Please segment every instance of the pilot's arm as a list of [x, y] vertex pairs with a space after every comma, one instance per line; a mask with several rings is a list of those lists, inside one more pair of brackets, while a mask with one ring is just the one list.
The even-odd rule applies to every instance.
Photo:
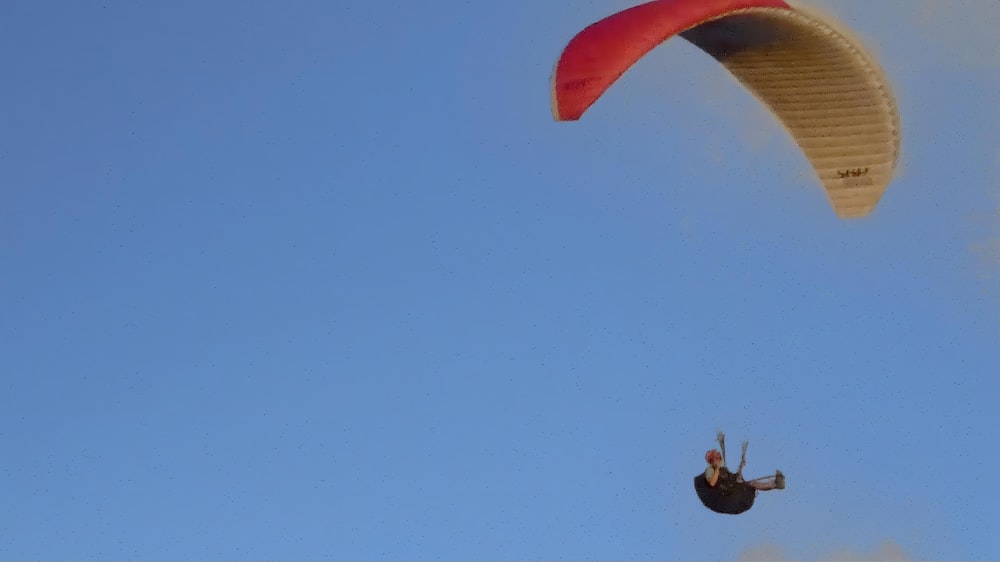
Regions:
[[719, 479], [720, 471], [718, 467], [709, 466], [705, 472], [705, 478], [708, 483], [710, 487], [715, 487]]

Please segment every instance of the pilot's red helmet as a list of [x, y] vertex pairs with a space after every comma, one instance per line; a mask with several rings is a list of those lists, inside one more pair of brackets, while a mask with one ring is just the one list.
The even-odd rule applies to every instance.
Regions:
[[712, 449], [707, 451], [705, 455], [705, 459], [708, 464], [710, 464], [716, 459], [721, 459], [722, 457], [721, 453], [717, 449]]

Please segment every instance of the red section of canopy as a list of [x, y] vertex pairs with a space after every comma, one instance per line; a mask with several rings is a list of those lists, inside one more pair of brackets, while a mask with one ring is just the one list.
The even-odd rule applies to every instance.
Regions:
[[649, 51], [676, 34], [709, 20], [715, 19], [736, 11], [758, 8], [791, 8], [782, 0], [656, 0], [625, 10], [592, 24], [576, 35], [565, 48], [556, 66], [552, 83], [553, 111], [556, 120], [576, 120], [631, 66]]

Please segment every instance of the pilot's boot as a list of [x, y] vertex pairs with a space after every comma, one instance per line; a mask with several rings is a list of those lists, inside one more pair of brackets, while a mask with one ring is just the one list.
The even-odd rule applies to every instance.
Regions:
[[775, 475], [775, 485], [776, 489], [785, 489], [785, 476], [779, 469]]

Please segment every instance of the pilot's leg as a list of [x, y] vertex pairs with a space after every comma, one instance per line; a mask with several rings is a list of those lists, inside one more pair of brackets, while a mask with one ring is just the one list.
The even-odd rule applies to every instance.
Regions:
[[760, 478], [747, 482], [748, 485], [758, 491], [766, 491], [776, 489], [785, 489], [785, 478], [783, 473], [779, 470], [774, 475]]
[[748, 445], [748, 441], [744, 441], [742, 444], [741, 460], [737, 472], [737, 476], [738, 480], [742, 481], [742, 471], [746, 463], [746, 453]]
[[756, 490], [761, 491], [767, 491], [772, 490], [778, 488], [774, 479], [769, 478], [767, 479], [760, 479], [754, 480], [747, 482], [748, 485]]

